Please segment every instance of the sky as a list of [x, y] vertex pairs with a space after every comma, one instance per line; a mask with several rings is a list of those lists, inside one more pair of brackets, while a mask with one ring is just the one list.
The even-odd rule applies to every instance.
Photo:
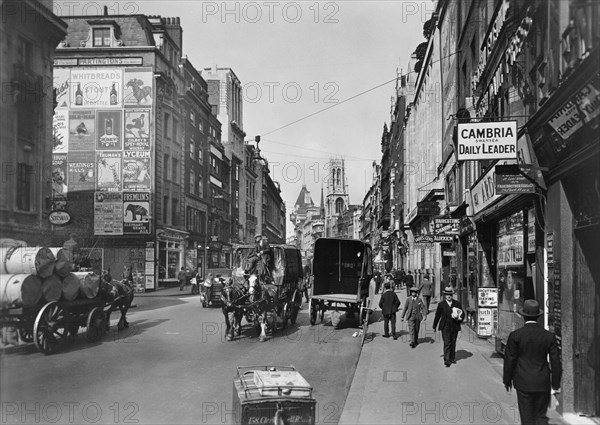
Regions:
[[[232, 68], [242, 83], [244, 103], [243, 108], [244, 118], [243, 127], [249, 141], [260, 134], [262, 155], [268, 160], [272, 179], [279, 182], [286, 205], [288, 219], [303, 184], [307, 186], [315, 203], [319, 205], [321, 188], [326, 180], [327, 161], [331, 158], [344, 158], [350, 203], [360, 205], [373, 179], [373, 161], [379, 162], [381, 158], [381, 139], [384, 122], [389, 124], [397, 72], [407, 73], [410, 56], [420, 42], [424, 41], [422, 26], [436, 7], [433, 0], [413, 1], [396, 0], [384, 1], [214, 1], [186, 0], [108, 1], [104, 2], [55, 0], [53, 9], [57, 15], [94, 15], [100, 13], [104, 5], [108, 6], [109, 14], [140, 14], [180, 17], [183, 30], [183, 52], [198, 70], [215, 66]], [[293, 228], [288, 220], [288, 235]]]

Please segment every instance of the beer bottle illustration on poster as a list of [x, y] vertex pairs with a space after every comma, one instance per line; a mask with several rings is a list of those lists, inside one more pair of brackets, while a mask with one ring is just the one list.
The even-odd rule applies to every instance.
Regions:
[[123, 150], [121, 134], [122, 126], [122, 111], [97, 111], [96, 117], [97, 127], [97, 137], [96, 150]]

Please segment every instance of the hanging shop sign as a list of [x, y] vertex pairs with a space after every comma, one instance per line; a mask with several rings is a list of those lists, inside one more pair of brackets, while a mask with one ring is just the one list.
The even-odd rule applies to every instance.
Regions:
[[517, 159], [517, 121], [503, 121], [499, 122], [458, 123], [458, 143], [457, 157], [458, 161], [473, 160]]
[[515, 164], [511, 164], [509, 165], [496, 165], [495, 173], [496, 193], [500, 195], [505, 194], [519, 194], [536, 193], [536, 188], [534, 183], [537, 177], [537, 170], [530, 167], [522, 166]]
[[56, 225], [65, 225], [69, 223], [71, 219], [71, 217], [68, 212], [64, 211], [52, 211], [49, 215], [48, 219], [51, 224]]
[[441, 235], [459, 235], [460, 231], [460, 218], [435, 218], [433, 224], [433, 230], [434, 234]]
[[432, 235], [419, 235], [414, 237], [414, 247], [418, 249], [423, 248], [429, 248], [433, 247], [434, 239]]
[[417, 203], [417, 215], [428, 216], [432, 216], [440, 214], [440, 208], [436, 201], [423, 201]]
[[435, 234], [437, 235], [433, 235], [434, 242], [439, 243], [452, 243], [454, 239], [454, 237], [450, 235], [439, 235]]

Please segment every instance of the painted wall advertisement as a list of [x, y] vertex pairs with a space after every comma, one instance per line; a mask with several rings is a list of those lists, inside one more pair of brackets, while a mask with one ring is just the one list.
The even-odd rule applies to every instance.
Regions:
[[123, 192], [123, 229], [124, 233], [144, 234], [150, 234], [150, 215], [149, 211], [150, 199], [150, 192]]
[[96, 129], [95, 112], [92, 110], [69, 110], [69, 144], [68, 146], [69, 152], [74, 151], [94, 151], [95, 147]]
[[149, 114], [147, 109], [129, 109], [125, 111], [124, 148], [126, 150], [150, 150], [150, 123]]
[[149, 191], [151, 182], [150, 173], [151, 164], [150, 163], [150, 151], [124, 151], [123, 164], [123, 186], [124, 190], [128, 190]]
[[97, 172], [96, 190], [115, 191], [119, 191], [122, 189], [121, 180], [122, 152], [98, 151], [96, 152]]
[[79, 152], [75, 151], [70, 153], [68, 156], [68, 179], [72, 191], [93, 191], [95, 188], [95, 183], [96, 179], [95, 174], [95, 169], [94, 152]]
[[121, 192], [96, 192], [94, 199], [94, 233], [97, 235], [123, 235], [123, 200]]
[[90, 67], [95, 63], [107, 65], [102, 58], [90, 58], [87, 62], [61, 64], [72, 68], [54, 67], [54, 87], [57, 92], [58, 109], [54, 119], [54, 153], [63, 155], [55, 158], [53, 184], [57, 192], [65, 193], [76, 191], [88, 191], [93, 194], [94, 235], [150, 234], [150, 193], [152, 189], [152, 171], [153, 167], [151, 125], [154, 88], [154, 75], [150, 67]]
[[71, 69], [71, 75], [70, 104], [71, 108], [87, 108], [122, 107], [122, 89], [123, 71], [120, 69], [99, 69]]

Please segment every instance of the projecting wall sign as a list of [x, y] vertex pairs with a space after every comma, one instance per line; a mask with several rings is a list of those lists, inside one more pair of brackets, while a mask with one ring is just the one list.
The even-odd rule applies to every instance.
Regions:
[[517, 159], [517, 125], [516, 121], [505, 121], [503, 122], [490, 122], [468, 123], [458, 124], [458, 147], [457, 157], [458, 161], [471, 160]]

